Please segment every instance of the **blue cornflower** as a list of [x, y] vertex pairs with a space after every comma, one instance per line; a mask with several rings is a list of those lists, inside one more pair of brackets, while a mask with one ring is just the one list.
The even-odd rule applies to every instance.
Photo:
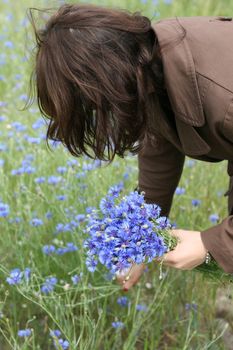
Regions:
[[15, 77], [16, 80], [21, 80], [22, 78], [22, 74], [16, 74]]
[[[62, 349], [66, 350], [69, 349], [69, 343], [68, 341], [61, 338], [59, 340], [58, 338], [59, 348], [59, 350], [61, 345]], [[57, 345], [56, 341], [55, 343], [54, 341], [54, 345], [57, 349], [58, 348]]]
[[47, 219], [51, 219], [53, 215], [49, 210], [48, 212], [46, 212], [45, 216]]
[[51, 330], [50, 332], [50, 336], [55, 337], [60, 337], [61, 335], [61, 331], [57, 329], [55, 330]]
[[61, 201], [63, 201], [67, 198], [66, 195], [57, 195], [57, 197], [56, 198]]
[[23, 274], [19, 268], [16, 268], [10, 271], [10, 277], [7, 277], [6, 280], [8, 283], [8, 284], [13, 285], [20, 284], [22, 280]]
[[8, 219], [10, 220], [7, 222], [12, 223], [18, 223], [22, 221], [23, 220], [19, 217], [15, 217], [15, 218]]
[[63, 174], [67, 172], [67, 168], [65, 167], [60, 166], [58, 167], [57, 168], [57, 172], [61, 174]]
[[30, 174], [35, 173], [36, 170], [35, 167], [29, 166], [30, 165], [22, 167], [22, 172], [25, 173]]
[[46, 283], [51, 283], [49, 284], [55, 285], [57, 282], [57, 278], [55, 277], [50, 277], [46, 279]]
[[88, 269], [90, 272], [94, 272], [96, 269], [96, 265], [97, 267], [98, 261], [96, 260], [91, 258], [87, 258], [86, 261], [86, 265]]
[[100, 204], [99, 206], [101, 211], [103, 214], [107, 214], [110, 213], [112, 208], [113, 208], [114, 204], [114, 202], [111, 197], [107, 197], [102, 199], [101, 198]]
[[78, 178], [78, 179], [86, 176], [86, 173], [84, 172], [80, 172], [76, 174], [75, 177]]
[[6, 120], [6, 116], [4, 115], [0, 115], [0, 122], [5, 121]]
[[37, 121], [32, 124], [32, 128], [34, 129], [38, 129], [44, 126], [45, 125], [45, 121], [41, 118], [40, 117]]
[[24, 159], [21, 164], [23, 168], [31, 165], [31, 161], [27, 159]]
[[167, 217], [161, 217], [157, 219], [158, 227], [161, 229], [165, 229], [167, 226], [168, 228], [169, 220]]
[[50, 278], [46, 278], [45, 282], [41, 287], [41, 292], [45, 294], [48, 294], [53, 291], [54, 288], [57, 282], [57, 278], [55, 277], [48, 277]]
[[39, 226], [43, 225], [43, 221], [41, 219], [35, 218], [31, 220], [30, 223], [31, 225], [36, 227]]
[[68, 248], [66, 247], [60, 247], [56, 249], [56, 254], [58, 255], [62, 255], [68, 252]]
[[176, 222], [172, 222], [171, 224], [171, 228], [174, 229], [178, 227], [178, 226]]
[[79, 226], [79, 223], [74, 220], [71, 220], [69, 224], [70, 224], [71, 227], [75, 228]]
[[6, 41], [4, 44], [5, 47], [8, 48], [13, 48], [14, 46], [13, 42], [11, 41]]
[[21, 123], [19, 122], [14, 122], [11, 124], [14, 129], [19, 132], [24, 131], [28, 128], [27, 127]]
[[61, 334], [60, 330], [56, 329], [57, 330], [51, 330], [50, 332], [50, 336], [53, 337], [54, 341], [53, 343], [56, 349], [57, 347], [58, 349], [58, 345], [60, 350], [60, 347], [65, 350], [69, 349], [69, 343], [68, 341], [58, 337], [62, 336], [61, 335]]
[[71, 159], [67, 161], [67, 165], [71, 167], [78, 166], [79, 164], [79, 162], [75, 159]]
[[111, 187], [110, 188], [108, 192], [109, 196], [118, 197], [120, 192], [121, 192], [124, 187], [124, 183], [122, 182], [119, 183]]
[[42, 250], [44, 254], [49, 255], [57, 251], [56, 250], [56, 249], [54, 245], [46, 245], [44, 246], [43, 246]]
[[125, 326], [124, 323], [120, 321], [115, 321], [117, 322], [112, 322], [112, 327], [117, 329], [122, 328], [126, 327]]
[[82, 169], [85, 171], [89, 171], [93, 169], [93, 164], [89, 163], [83, 163]]
[[136, 310], [139, 311], [146, 311], [144, 312], [148, 311], [148, 307], [145, 305], [141, 304], [137, 304], [136, 306]]
[[48, 183], [51, 184], [55, 185], [59, 183], [61, 181], [61, 177], [54, 176], [50, 176], [48, 179]]
[[76, 245], [75, 246], [73, 242], [68, 242], [67, 241], [66, 246], [69, 252], [76, 251], [78, 250], [78, 247]]
[[37, 179], [36, 177], [34, 181], [37, 183], [44, 183], [45, 181], [45, 177], [38, 177]]
[[11, 172], [12, 175], [19, 175], [23, 174], [23, 169], [21, 168], [17, 168], [19, 169], [13, 169]]
[[32, 137], [28, 136], [25, 136], [25, 139], [28, 143], [33, 144], [40, 144], [41, 142], [41, 138]]
[[80, 275], [76, 274], [72, 276], [71, 275], [71, 279], [74, 285], [78, 284], [78, 283], [81, 279], [81, 278], [83, 275], [83, 273], [80, 273]]
[[59, 141], [53, 140], [49, 140], [49, 145], [54, 148], [56, 148], [62, 143]]
[[197, 199], [193, 199], [192, 201], [192, 205], [195, 207], [200, 206], [201, 202], [201, 200]]
[[185, 193], [185, 188], [179, 187], [177, 187], [175, 191], [176, 196], [177, 195], [181, 195]]
[[29, 165], [25, 165], [17, 169], [13, 169], [11, 172], [12, 175], [20, 175], [24, 173], [31, 174], [35, 172], [36, 170], [35, 168]]
[[125, 307], [123, 306], [128, 306], [129, 302], [129, 300], [127, 296], [122, 296], [124, 297], [119, 297], [117, 300], [117, 302], [119, 305]]
[[24, 273], [24, 277], [27, 282], [28, 282], [31, 276], [31, 269], [29, 268], [25, 268], [24, 272], [22, 273]]
[[94, 162], [94, 167], [97, 168], [101, 166], [102, 165], [102, 161], [99, 159], [95, 159]]
[[85, 214], [79, 214], [75, 216], [75, 219], [79, 222], [83, 222], [84, 221], [86, 217]]
[[20, 284], [22, 281], [23, 276], [27, 283], [29, 281], [31, 274], [31, 269], [27, 267], [24, 271], [22, 271], [18, 268], [12, 269], [10, 272], [10, 277], [7, 277], [6, 280], [10, 285]]
[[213, 223], [217, 223], [219, 221], [219, 217], [218, 214], [212, 214], [209, 216], [209, 220]]
[[3, 204], [5, 203], [0, 202], [0, 217], [4, 217], [8, 216], [9, 212], [10, 211], [9, 206], [8, 204]]
[[97, 209], [94, 207], [87, 207], [86, 209], [86, 213], [89, 214], [90, 214]]
[[63, 232], [68, 232], [72, 230], [72, 229], [69, 224], [58, 223], [56, 226], [56, 233]]
[[18, 330], [18, 336], [21, 337], [29, 337], [30, 336], [32, 332], [31, 333], [31, 329], [21, 329], [23, 330]]

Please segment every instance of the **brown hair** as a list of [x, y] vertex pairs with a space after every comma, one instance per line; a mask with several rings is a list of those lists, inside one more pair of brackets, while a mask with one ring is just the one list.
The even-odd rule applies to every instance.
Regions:
[[[64, 4], [47, 19], [43, 29], [36, 29], [33, 13], [33, 9], [29, 9], [30, 18], [34, 29], [37, 44], [36, 48], [35, 67], [31, 76], [31, 103], [36, 95], [40, 110], [44, 116], [50, 119], [47, 132], [47, 139], [60, 140], [74, 157], [85, 154], [93, 158], [112, 161], [116, 154], [123, 157], [127, 150], [137, 154], [141, 143], [148, 133], [148, 121], [151, 101], [149, 92], [159, 88], [162, 84], [161, 65], [159, 60], [157, 69], [154, 62], [152, 67], [153, 58], [159, 53], [156, 43], [156, 36], [149, 19], [137, 12], [131, 14], [125, 10], [121, 10], [94, 5], [80, 4]], [[34, 84], [37, 90], [32, 92]], [[155, 78], [156, 68], [158, 74]]]

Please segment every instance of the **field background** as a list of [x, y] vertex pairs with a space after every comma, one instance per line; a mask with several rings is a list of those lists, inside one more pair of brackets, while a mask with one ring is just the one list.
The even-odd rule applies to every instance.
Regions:
[[[150, 264], [140, 281], [127, 295], [127, 305], [123, 306], [119, 298], [125, 295], [115, 281], [110, 280], [105, 271], [100, 269], [93, 274], [87, 271], [82, 245], [84, 225], [79, 214], [86, 214], [86, 208], [96, 206], [110, 186], [123, 181], [125, 194], [137, 186], [137, 157], [118, 158], [108, 167], [84, 158], [73, 159], [60, 144], [51, 144], [52, 152], [47, 149], [44, 138], [46, 128], [35, 105], [26, 111], [21, 111], [28, 94], [28, 81], [31, 68], [31, 51], [33, 44], [26, 12], [27, 7], [54, 7], [62, 3], [57, 1], [13, 0], [0, 0], [0, 201], [0, 349], [55, 349], [54, 341], [49, 330], [61, 330], [61, 339], [69, 341], [69, 349], [92, 350], [167, 350], [182, 350], [226, 349], [223, 340], [223, 333], [218, 329], [215, 317], [215, 302], [217, 289], [223, 286], [204, 279], [198, 272], [164, 268], [163, 279], [159, 281], [159, 272], [157, 264]], [[175, 194], [170, 220], [181, 228], [201, 230], [213, 225], [209, 218], [211, 214], [216, 214], [220, 222], [227, 214], [227, 202], [223, 194], [227, 189], [226, 163], [210, 164], [187, 159], [179, 187], [184, 188], [184, 194]], [[153, 1], [100, 1], [94, 3], [141, 11], [153, 21], [163, 17], [204, 15], [233, 15], [233, 4], [231, 0], [205, 1], [201, 0]], [[13, 285], [9, 284], [6, 279], [13, 268], [31, 268], [30, 280]], [[42, 250], [45, 245], [53, 245], [57, 248], [63, 248], [71, 241], [77, 249], [63, 254], [46, 255]], [[57, 282], [53, 291], [47, 294], [42, 293], [40, 288], [47, 277], [57, 277]], [[31, 329], [30, 337], [19, 337], [18, 330], [27, 328]], [[112, 322], [121, 322], [125, 325], [114, 329]], [[202, 201], [198, 207], [192, 205], [193, 198]], [[76, 275], [80, 280], [75, 284], [71, 278]], [[56, 347], [65, 350], [67, 342]], [[224, 286], [231, 294], [233, 286]], [[2, 208], [6, 209], [6, 216], [2, 216]]]

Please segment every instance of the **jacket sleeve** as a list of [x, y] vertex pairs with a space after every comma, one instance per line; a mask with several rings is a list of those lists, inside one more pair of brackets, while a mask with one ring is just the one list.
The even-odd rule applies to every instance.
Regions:
[[201, 238], [205, 247], [224, 271], [228, 273], [233, 273], [233, 214], [233, 196], [233, 163], [229, 161], [228, 166], [228, 173], [230, 177], [229, 189], [225, 195], [228, 195], [228, 208], [229, 216], [226, 218], [219, 224], [215, 226], [201, 232]]
[[145, 201], [148, 203], [155, 203], [161, 207], [161, 214], [167, 216], [169, 215], [170, 210], [174, 193], [180, 179], [182, 173], [185, 156], [174, 146], [170, 142], [160, 136], [156, 143], [148, 139], [144, 142], [143, 149], [139, 152], [138, 157], [139, 178], [138, 180], [139, 190], [145, 192]]
[[226, 218], [219, 224], [206, 230], [201, 232], [201, 238], [205, 247], [209, 252], [224, 271], [228, 273], [233, 273], [233, 215]]

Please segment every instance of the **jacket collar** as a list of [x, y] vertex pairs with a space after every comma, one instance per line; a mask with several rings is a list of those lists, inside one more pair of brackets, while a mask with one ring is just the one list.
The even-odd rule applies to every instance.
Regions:
[[187, 42], [185, 35], [185, 29], [182, 27], [177, 18], [171, 18], [173, 19], [161, 20], [151, 24], [158, 39], [160, 47], [163, 47], [161, 55], [167, 91], [175, 116], [185, 123], [192, 126], [199, 127], [203, 126], [205, 122], [205, 118], [199, 91], [197, 81], [195, 67], [191, 51]]
[[161, 107], [157, 97], [154, 104], [154, 113], [151, 113], [151, 122], [150, 129], [153, 133], [153, 127], [155, 130], [159, 130], [160, 133], [182, 153], [188, 156], [194, 157], [201, 156], [205, 155], [209, 153], [211, 149], [209, 145], [204, 141], [195, 128], [183, 121], [178, 118], [176, 120], [176, 129], [172, 126], [166, 116], [164, 111]]

